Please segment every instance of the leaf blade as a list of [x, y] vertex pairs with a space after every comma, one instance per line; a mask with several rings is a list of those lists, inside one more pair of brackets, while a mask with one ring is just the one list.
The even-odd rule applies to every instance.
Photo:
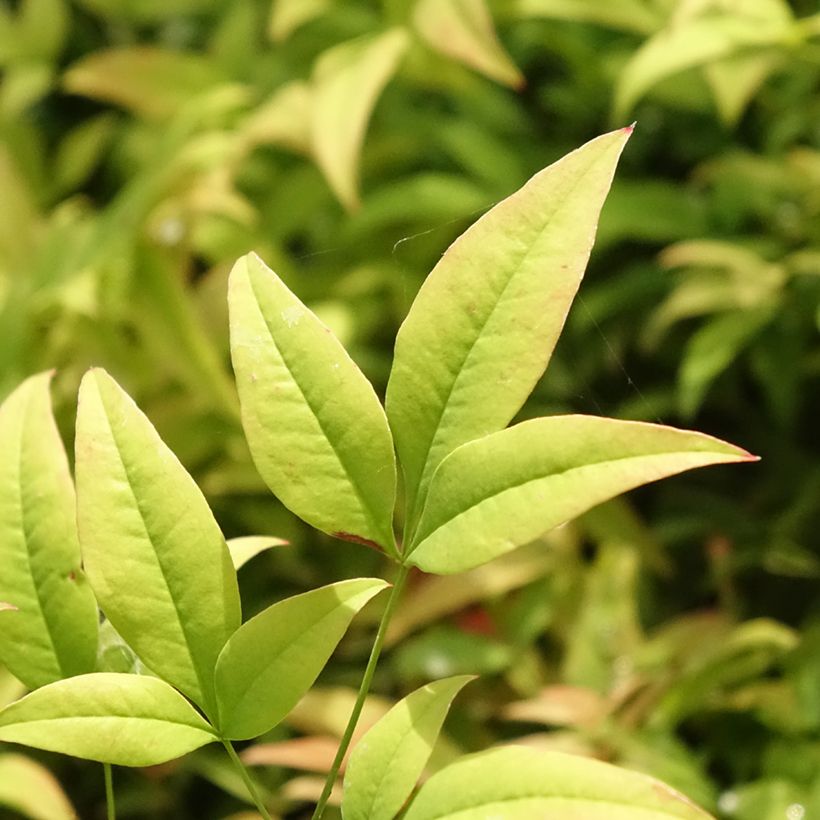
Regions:
[[395, 457], [385, 414], [370, 384], [335, 337], [255, 254], [240, 258], [230, 275], [229, 288], [232, 357], [240, 396], [243, 425], [256, 466], [265, 482], [287, 507], [316, 528], [340, 537], [371, 542], [393, 551], [392, 513], [396, 490]]
[[208, 710], [214, 707], [213, 668], [226, 639], [241, 623], [237, 581], [225, 541], [200, 490], [133, 401], [106, 372], [98, 369], [87, 372], [81, 384], [77, 423], [76, 450], [79, 531], [88, 574], [104, 612], [116, 630], [150, 668]]
[[75, 516], [75, 493], [66, 454], [52, 414], [49, 391], [50, 373], [43, 373], [27, 379], [0, 407], [0, 448], [11, 456], [0, 461], [0, 597], [13, 611], [5, 612], [0, 633], [0, 659], [29, 689], [94, 669], [97, 645], [97, 605], [83, 572]]
[[745, 451], [703, 434], [646, 423], [577, 415], [533, 419], [457, 448], [441, 465], [434, 479], [415, 541], [408, 553], [408, 561], [428, 572], [447, 574], [472, 568], [529, 541], [599, 503], [636, 486], [695, 467], [756, 459]]
[[423, 686], [401, 700], [374, 726], [365, 734], [354, 748], [346, 768], [342, 806], [343, 820], [392, 820], [398, 813], [411, 793], [428, 760], [454, 697], [475, 676], [461, 675], [437, 681]]
[[559, 817], [563, 820], [668, 820], [675, 817], [684, 820], [709, 820], [709, 815], [670, 788], [650, 777], [587, 758], [554, 752], [540, 752], [522, 747], [505, 747], [466, 757], [434, 775], [422, 788], [405, 816], [407, 820], [440, 820], [456, 817], [460, 820], [478, 820], [492, 815], [511, 820], [540, 817]]
[[217, 739], [213, 730], [183, 697], [165, 682], [153, 677], [113, 673], [92, 673], [71, 678], [42, 687], [0, 711], [0, 740], [21, 744], [92, 760], [127, 766], [155, 765], [180, 756]]
[[546, 367], [587, 263], [600, 210], [621, 152], [632, 130], [628, 127], [597, 138], [537, 174], [527, 184], [480, 219], [451, 246], [425, 282], [397, 336], [394, 361], [387, 390], [386, 406], [407, 488], [411, 528], [417, 520], [430, 479], [441, 460], [458, 445], [504, 427], [518, 411]]
[[77, 815], [66, 795], [55, 778], [44, 766], [22, 755], [14, 753], [0, 754], [0, 805], [8, 807], [33, 820], [76, 820]]
[[340, 582], [280, 601], [245, 623], [228, 641], [218, 660], [216, 670], [216, 688], [219, 711], [218, 727], [225, 737], [234, 740], [248, 739], [264, 733], [285, 717], [315, 680], [358, 610], [387, 585], [383, 580], [363, 578]]

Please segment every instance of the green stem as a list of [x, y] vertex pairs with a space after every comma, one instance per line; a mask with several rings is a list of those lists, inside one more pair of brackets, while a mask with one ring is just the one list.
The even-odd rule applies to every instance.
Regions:
[[229, 740], [222, 739], [223, 745], [243, 780], [251, 798], [261, 816], [266, 820], [272, 820], [270, 815], [265, 807], [257, 788], [250, 776], [249, 772], [242, 762], [233, 746]]
[[353, 709], [343, 734], [335, 757], [326, 779], [322, 792], [311, 820], [320, 820], [325, 809], [342, 762], [348, 749], [370, 688], [385, 639], [390, 621], [397, 605], [409, 572], [409, 566], [403, 565], [399, 569], [386, 606], [382, 616], [370, 655]]
[[116, 813], [114, 796], [111, 764], [107, 763], [103, 763], [104, 771], [105, 786], [107, 815], [107, 820], [116, 820]]

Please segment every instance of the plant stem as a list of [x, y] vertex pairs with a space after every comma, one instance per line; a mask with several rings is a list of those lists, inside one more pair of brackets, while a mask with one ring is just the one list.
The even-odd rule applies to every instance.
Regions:
[[230, 741], [222, 738], [222, 743], [242, 778], [245, 785], [252, 800], [261, 816], [266, 820], [271, 820], [271, 816], [265, 807], [257, 788], [253, 782], [247, 769], [239, 757]]
[[335, 757], [326, 779], [322, 792], [311, 820], [320, 820], [325, 809], [342, 762], [349, 746], [369, 691], [386, 635], [389, 624], [398, 602], [409, 572], [409, 566], [402, 565], [399, 569], [386, 606], [381, 618], [374, 642], [353, 709], [343, 734]]
[[111, 764], [103, 763], [104, 772], [105, 786], [107, 814], [107, 820], [116, 820], [116, 813], [114, 796]]

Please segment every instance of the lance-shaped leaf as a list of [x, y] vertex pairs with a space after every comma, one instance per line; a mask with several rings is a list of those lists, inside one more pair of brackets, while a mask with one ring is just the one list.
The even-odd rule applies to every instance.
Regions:
[[411, 523], [416, 522], [430, 478], [441, 460], [459, 445], [506, 426], [522, 405], [546, 367], [583, 274], [592, 245], [599, 213], [622, 149], [632, 130], [627, 128], [598, 137], [533, 177], [522, 189], [492, 209], [451, 246], [425, 282], [399, 332], [387, 394], [387, 411], [405, 478]]
[[136, 405], [106, 372], [96, 368], [85, 375], [80, 388], [76, 443], [77, 514], [83, 554], [89, 578], [107, 618], [148, 667], [209, 711], [213, 706], [213, 672], [217, 656], [241, 620], [236, 576], [225, 541], [200, 490]]
[[355, 615], [372, 597], [388, 585], [379, 579], [361, 578], [332, 584], [276, 603], [245, 623], [229, 640], [219, 658], [216, 670], [216, 690], [219, 709], [218, 727], [224, 736], [231, 739], [248, 739], [266, 732], [284, 718], [313, 684]]
[[20, 754], [9, 753], [0, 755], [0, 806], [5, 806], [32, 820], [77, 820], [77, 815], [66, 795], [53, 775], [42, 765]]
[[407, 32], [397, 27], [375, 37], [363, 38], [341, 44], [323, 53], [317, 62], [313, 75], [312, 111], [310, 132], [314, 157], [336, 195], [346, 208], [351, 209], [359, 205], [358, 174], [359, 156], [370, 115], [382, 90], [396, 70], [408, 44]]
[[315, 527], [338, 537], [373, 543], [393, 551], [392, 513], [396, 489], [395, 458], [386, 416], [369, 382], [330, 331], [254, 253], [238, 260], [230, 276], [229, 295], [232, 357], [241, 403], [243, 425], [256, 466], [265, 482], [288, 508]]
[[271, 536], [243, 536], [227, 540], [227, 544], [235, 570], [238, 570], [254, 557], [264, 551], [273, 547], [286, 545], [290, 542], [280, 538]]
[[411, 793], [430, 756], [453, 698], [474, 676], [463, 675], [440, 680], [423, 686], [400, 701], [374, 726], [363, 736], [354, 749], [347, 766], [344, 784], [342, 810], [343, 820], [392, 820], [398, 813]]
[[118, 673], [93, 673], [50, 684], [35, 691], [0, 711], [0, 740], [112, 764], [130, 766], [147, 766], [163, 763], [218, 739], [214, 730], [176, 690], [157, 678]]
[[566, 820], [709, 820], [710, 816], [672, 789], [651, 777], [580, 756], [534, 750], [522, 747], [505, 747], [469, 756], [433, 775], [422, 788], [405, 816], [405, 820], [441, 820], [456, 817], [460, 820], [480, 820], [491, 817], [502, 817], [506, 820], [531, 820], [535, 818], [560, 818]]
[[66, 454], [52, 415], [49, 391], [50, 373], [30, 377], [0, 407], [0, 542], [0, 608], [7, 609], [0, 617], [0, 661], [30, 688], [95, 669], [98, 613], [94, 596], [82, 570], [75, 515], [75, 495]]
[[652, 424], [578, 415], [533, 419], [460, 447], [442, 463], [434, 478], [409, 561], [428, 572], [447, 574], [473, 568], [538, 537], [546, 531], [573, 518], [597, 504], [634, 487], [696, 467], [756, 459], [744, 450], [703, 434]]
[[420, 0], [414, 9], [413, 18], [415, 26], [425, 41], [434, 49], [469, 66], [490, 78], [513, 88], [524, 86], [524, 78], [499, 41], [493, 23], [491, 13], [484, 0]]

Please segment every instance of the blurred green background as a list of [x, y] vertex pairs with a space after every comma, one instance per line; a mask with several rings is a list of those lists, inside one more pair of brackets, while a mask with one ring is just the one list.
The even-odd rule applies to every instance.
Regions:
[[[483, 676], [458, 700], [435, 766], [460, 752], [512, 740], [588, 754], [653, 773], [729, 820], [799, 820], [820, 815], [820, 275], [820, 6], [813, 0], [185, 0], [2, 0], [0, 9], [0, 398], [30, 373], [56, 367], [55, 403], [69, 445], [77, 384], [88, 365], [103, 365], [129, 390], [204, 489], [227, 536], [274, 534], [291, 542], [256, 558], [240, 574], [246, 616], [287, 594], [346, 577], [387, 571], [377, 553], [310, 532], [270, 496], [251, 464], [240, 429], [227, 349], [226, 277], [235, 258], [255, 249], [332, 328], [383, 394], [395, 333], [424, 277], [456, 235], [535, 172], [604, 130], [638, 121], [604, 212], [588, 273], [551, 365], [523, 414], [582, 412], [689, 426], [730, 440], [762, 456], [758, 465], [714, 468], [642, 489], [486, 567], [455, 578], [416, 577], [395, 622], [365, 719], [428, 679], [467, 671]], [[304, 816], [319, 790], [366, 658], [375, 611], [359, 619], [315, 689], [285, 724], [245, 751], [279, 815]], [[120, 815], [135, 818], [241, 817], [243, 789], [217, 753], [207, 749], [155, 770], [116, 772]], [[82, 818], [103, 817], [102, 775], [93, 764], [31, 753], [54, 773]], [[20, 695], [8, 674], [0, 675], [0, 702]]]

